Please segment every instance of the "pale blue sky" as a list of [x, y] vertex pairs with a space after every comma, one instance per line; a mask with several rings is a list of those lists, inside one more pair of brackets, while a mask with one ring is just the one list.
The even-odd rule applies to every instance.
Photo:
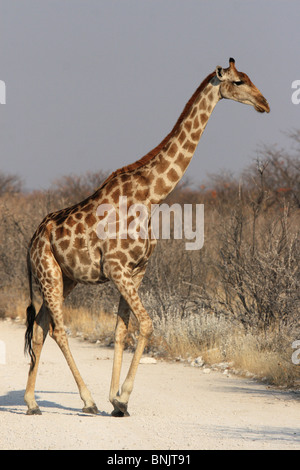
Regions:
[[293, 80], [300, 80], [299, 46], [300, 42], [300, 1], [256, 0], [43, 0], [0, 0], [0, 79], [5, 81], [7, 89], [6, 104], [0, 106], [0, 170], [19, 174], [27, 188], [47, 188], [55, 178], [71, 173], [80, 173], [102, 169], [108, 171], [133, 162], [157, 145], [173, 126], [186, 102], [203, 79], [219, 65], [227, 68], [229, 57], [235, 57], [237, 69], [247, 73], [268, 100], [272, 113], [260, 115], [251, 107], [223, 99], [216, 107], [186, 174], [196, 183], [203, 181], [207, 174], [225, 168], [230, 171], [240, 171], [256, 157], [260, 144], [277, 144], [280, 148], [289, 142], [284, 133], [300, 127], [300, 105], [293, 105], [291, 100]]

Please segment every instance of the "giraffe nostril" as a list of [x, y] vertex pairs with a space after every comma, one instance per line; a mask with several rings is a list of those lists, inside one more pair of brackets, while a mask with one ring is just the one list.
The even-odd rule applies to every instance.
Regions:
[[268, 103], [266, 99], [264, 97], [263, 102], [263, 110], [268, 113], [270, 112], [270, 108]]
[[270, 111], [270, 107], [266, 99], [265, 107], [267, 108], [265, 110], [268, 114]]

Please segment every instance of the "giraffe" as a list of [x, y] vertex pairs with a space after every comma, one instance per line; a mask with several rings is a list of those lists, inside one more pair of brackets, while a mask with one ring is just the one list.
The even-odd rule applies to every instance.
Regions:
[[[73, 206], [48, 214], [41, 223], [30, 241], [27, 260], [31, 303], [27, 309], [27, 327], [25, 335], [25, 349], [29, 352], [31, 360], [24, 400], [28, 407], [27, 414], [42, 414], [35, 400], [34, 388], [41, 351], [48, 332], [62, 350], [76, 382], [84, 404], [83, 412], [97, 414], [98, 409], [78, 370], [70, 350], [64, 327], [62, 307], [64, 299], [78, 283], [91, 284], [113, 282], [120, 294], [115, 333], [114, 355], [109, 399], [113, 407], [112, 416], [118, 417], [129, 416], [128, 404], [139, 362], [148, 339], [153, 331], [152, 322], [138, 294], [138, 289], [146, 270], [148, 260], [156, 244], [156, 240], [152, 238], [109, 237], [101, 239], [97, 236], [97, 225], [99, 221], [96, 209], [103, 204], [113, 204], [118, 215], [120, 196], [126, 196], [128, 206], [138, 203], [145, 205], [150, 214], [150, 204], [160, 204], [173, 189], [185, 173], [212, 112], [217, 103], [223, 98], [251, 105], [260, 113], [271, 111], [267, 101], [246, 74], [237, 70], [234, 59], [230, 58], [228, 68], [218, 67], [206, 77], [188, 101], [174, 127], [158, 146], [134, 163], [114, 171], [91, 196]], [[125, 338], [131, 312], [137, 319], [139, 326], [139, 337], [125, 381], [119, 391], [120, 376]], [[39, 287], [43, 301], [37, 314], [33, 302], [33, 277]], [[120, 215], [116, 225], [120, 232]]]

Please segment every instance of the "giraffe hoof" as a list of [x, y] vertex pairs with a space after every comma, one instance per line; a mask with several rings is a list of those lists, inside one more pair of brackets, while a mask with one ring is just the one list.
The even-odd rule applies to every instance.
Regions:
[[119, 402], [117, 399], [114, 399], [112, 403], [114, 407], [114, 409], [111, 414], [111, 416], [116, 417], [129, 417], [130, 415], [127, 409], [128, 404]]
[[85, 413], [94, 414], [98, 414], [98, 409], [96, 405], [92, 405], [94, 406], [85, 407], [81, 410]]
[[35, 407], [37, 408], [28, 409], [26, 413], [26, 415], [40, 415], [42, 414], [39, 408], [40, 407]]

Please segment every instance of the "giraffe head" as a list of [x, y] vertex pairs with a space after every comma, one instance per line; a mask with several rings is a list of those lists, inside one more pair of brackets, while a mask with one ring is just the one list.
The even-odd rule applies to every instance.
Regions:
[[268, 102], [246, 74], [237, 70], [235, 66], [235, 60], [231, 57], [229, 60], [229, 67], [225, 69], [219, 66], [216, 67], [216, 76], [220, 83], [220, 94], [221, 98], [231, 99], [242, 103], [252, 105], [255, 109], [257, 111], [261, 113], [265, 112], [269, 113], [270, 109]]

